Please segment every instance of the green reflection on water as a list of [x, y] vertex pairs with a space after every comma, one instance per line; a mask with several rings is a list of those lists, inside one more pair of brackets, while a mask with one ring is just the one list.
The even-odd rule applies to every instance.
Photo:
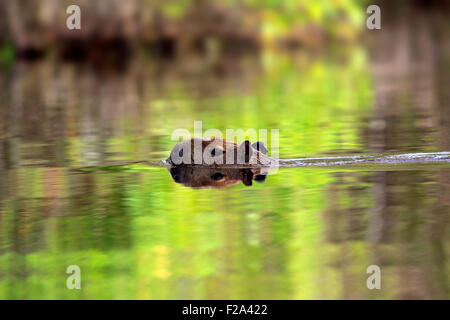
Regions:
[[[365, 151], [363, 131], [372, 106], [371, 84], [364, 55], [357, 50], [347, 64], [321, 59], [294, 67], [290, 59], [277, 58], [273, 64], [253, 78], [245, 80], [236, 77], [230, 82], [215, 84], [197, 97], [196, 85], [174, 80], [158, 94], [140, 96], [143, 113], [112, 113], [111, 118], [95, 118], [95, 107], [86, 107], [81, 99], [77, 108], [66, 107], [64, 97], [60, 107], [65, 110], [67, 122], [63, 124], [63, 135], [54, 141], [20, 141], [18, 147], [29, 151], [14, 167], [4, 170], [0, 214], [0, 298], [58, 299], [200, 299], [229, 299], [396, 298], [402, 295], [399, 285], [413, 279], [410, 289], [420, 297], [444, 297], [448, 291], [445, 242], [439, 221], [446, 208], [438, 199], [449, 171], [441, 169], [407, 172], [338, 171], [330, 169], [281, 169], [277, 174], [269, 176], [266, 183], [246, 187], [242, 184], [221, 190], [195, 190], [175, 184], [165, 168], [125, 168], [121, 170], [76, 172], [67, 168], [86, 162], [94, 154], [97, 160], [137, 160], [149, 155], [153, 159], [165, 158], [174, 142], [169, 139], [173, 128], [192, 128], [193, 120], [203, 120], [203, 128], [280, 128], [280, 155], [284, 157]], [[383, 291], [367, 291], [365, 269], [371, 264], [381, 264], [383, 272]], [[72, 264], [81, 266], [82, 290], [67, 290], [65, 269]], [[54, 160], [43, 156], [48, 145], [64, 152], [60, 164], [43, 167], [25, 167], [20, 165]], [[93, 139], [81, 129], [87, 124], [101, 131]], [[133, 87], [134, 81], [125, 78], [124, 84]], [[91, 153], [82, 151], [89, 145], [93, 146]], [[109, 104], [124, 102], [110, 99]], [[49, 103], [48, 112], [56, 112]], [[88, 119], [91, 112], [96, 123]], [[82, 114], [75, 117], [74, 110]]]

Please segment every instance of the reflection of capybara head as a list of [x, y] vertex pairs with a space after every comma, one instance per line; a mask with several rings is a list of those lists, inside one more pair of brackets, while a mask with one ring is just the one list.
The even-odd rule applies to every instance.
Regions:
[[193, 139], [184, 141], [179, 143], [173, 148], [167, 161], [173, 166], [184, 165], [211, 165], [215, 166], [226, 165], [238, 165], [247, 166], [251, 165], [262, 166], [271, 166], [276, 164], [275, 160], [267, 155], [267, 150], [262, 142], [256, 142], [253, 145], [247, 140], [240, 144], [233, 141], [229, 141], [215, 138], [211, 139], [201, 139], [195, 138]]
[[188, 187], [197, 188], [220, 188], [234, 185], [242, 181], [244, 185], [251, 186], [253, 181], [264, 182], [266, 178], [267, 173], [264, 168], [230, 168], [208, 167], [184, 166], [173, 166], [169, 170], [174, 181]]

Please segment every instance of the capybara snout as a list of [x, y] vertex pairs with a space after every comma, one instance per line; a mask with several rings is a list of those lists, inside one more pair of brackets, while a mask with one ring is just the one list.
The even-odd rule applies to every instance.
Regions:
[[267, 155], [268, 152], [263, 142], [259, 141], [253, 144], [247, 140], [239, 144], [233, 141], [229, 141], [221, 139], [203, 139], [195, 138], [178, 143], [173, 149], [167, 161], [173, 166], [188, 165], [221, 166], [221, 165], [232, 166], [247, 166], [251, 165], [262, 166], [270, 166], [274, 164], [275, 160]]

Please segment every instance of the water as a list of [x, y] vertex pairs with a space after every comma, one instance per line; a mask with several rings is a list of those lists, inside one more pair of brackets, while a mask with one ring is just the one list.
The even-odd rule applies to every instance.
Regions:
[[[195, 63], [164, 64], [151, 61], [137, 61], [124, 73], [96, 71], [87, 66], [56, 63], [47, 59], [34, 63], [18, 63], [0, 75], [1, 114], [0, 133], [0, 299], [129, 299], [319, 299], [449, 298], [449, 249], [448, 224], [450, 184], [449, 152], [448, 71], [439, 61], [427, 65], [415, 60], [406, 63], [408, 72], [385, 67], [361, 48], [355, 48], [342, 59], [339, 55], [313, 58], [267, 54], [259, 59], [248, 57], [223, 62], [221, 73], [195, 68]], [[175, 128], [186, 128], [192, 132], [194, 120], [203, 120], [203, 129], [250, 128], [280, 129], [280, 158], [287, 159], [277, 173], [268, 176], [264, 183], [253, 183], [250, 188], [242, 183], [219, 189], [193, 189], [174, 182], [168, 168], [156, 165], [168, 156], [175, 143], [170, 137]], [[67, 290], [65, 269], [70, 265], [81, 266], [82, 290]], [[366, 283], [368, 265], [379, 265], [382, 273], [382, 290], [367, 290]], [[410, 76], [419, 69], [421, 77]]]

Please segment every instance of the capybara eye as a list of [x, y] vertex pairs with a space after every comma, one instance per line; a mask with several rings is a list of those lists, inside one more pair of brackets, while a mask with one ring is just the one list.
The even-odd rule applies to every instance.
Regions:
[[183, 150], [182, 148], [179, 152], [179, 157], [183, 157]]
[[212, 176], [211, 174], [211, 179], [218, 181], [216, 180], [220, 180], [225, 177], [224, 176], [222, 173], [218, 172], [216, 174], [215, 172]]
[[223, 154], [223, 150], [216, 148], [214, 148], [211, 152], [211, 156], [216, 157], [214, 156], [219, 156]]

